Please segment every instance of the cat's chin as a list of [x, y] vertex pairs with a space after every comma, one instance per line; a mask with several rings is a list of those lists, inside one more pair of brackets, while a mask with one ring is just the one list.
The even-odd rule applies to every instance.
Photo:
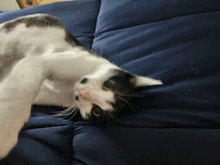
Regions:
[[85, 102], [82, 98], [81, 101], [82, 102], [77, 102], [76, 104], [82, 117], [84, 120], [88, 120], [88, 114], [90, 114], [91, 113], [92, 105], [90, 102], [86, 101]]
[[[85, 112], [87, 111], [89, 111], [84, 109], [80, 108], [82, 109], [79, 108], [79, 110], [83, 120], [88, 120], [88, 113]], [[90, 111], [89, 112], [90, 114]]]

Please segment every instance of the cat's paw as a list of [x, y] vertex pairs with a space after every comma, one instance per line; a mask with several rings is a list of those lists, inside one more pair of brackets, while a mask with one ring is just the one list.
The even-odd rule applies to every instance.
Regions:
[[18, 138], [18, 134], [19, 132], [17, 128], [15, 128], [2, 124], [0, 124], [0, 159], [2, 159], [8, 155], [8, 154], [17, 143]]
[[7, 156], [8, 154], [17, 143], [18, 139], [18, 135], [25, 122], [27, 121], [30, 114], [30, 106], [24, 106], [22, 100], [20, 99], [15, 99], [17, 98], [15, 94], [13, 95], [9, 92], [3, 93], [7, 90], [0, 90], [0, 159], [1, 159]]
[[[28, 119], [30, 112], [30, 107], [23, 108], [21, 105], [21, 107], [17, 106], [13, 105], [13, 103], [4, 99], [4, 95], [0, 95], [0, 159], [2, 159], [8, 155], [8, 154], [13, 148], [17, 143], [18, 139], [18, 135], [24, 124]], [[19, 104], [15, 102], [16, 104], [17, 105]]]

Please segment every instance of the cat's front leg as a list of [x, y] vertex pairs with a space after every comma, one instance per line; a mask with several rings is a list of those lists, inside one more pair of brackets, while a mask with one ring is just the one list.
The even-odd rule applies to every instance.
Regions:
[[0, 148], [1, 146], [0, 151], [0, 159], [4, 158], [17, 143], [18, 135], [19, 131], [17, 131], [21, 129], [14, 127], [12, 127], [9, 125], [1, 123], [0, 126]]
[[28, 118], [30, 114], [30, 104], [24, 103], [23, 101], [25, 98], [24, 99], [19, 96], [21, 94], [22, 96], [20, 89], [16, 87], [16, 83], [12, 86], [8, 84], [6, 84], [10, 82], [6, 81], [8, 82], [6, 83], [1, 84], [0, 95], [0, 159], [5, 157], [9, 152], [15, 145], [17, 143], [18, 135], [19, 132]]
[[46, 70], [42, 64], [41, 59], [32, 57], [30, 58], [26, 58], [20, 61], [14, 68], [11, 73], [0, 85], [0, 159], [4, 158], [10, 151], [14, 147], [17, 142], [19, 132], [23, 126], [30, 116], [30, 112], [31, 106], [38, 92], [43, 81], [47, 76]]

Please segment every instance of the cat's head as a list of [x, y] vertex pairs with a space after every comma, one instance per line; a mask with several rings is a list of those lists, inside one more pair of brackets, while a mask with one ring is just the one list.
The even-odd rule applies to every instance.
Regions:
[[93, 73], [89, 75], [82, 77], [79, 81], [75, 83], [74, 88], [74, 93], [75, 101], [78, 107], [83, 118], [89, 120], [93, 122], [104, 122], [115, 119], [124, 105], [128, 103], [129, 99], [138, 93], [144, 90], [146, 87], [154, 85], [160, 85], [163, 83], [159, 80], [156, 80], [146, 77], [132, 75], [126, 71], [121, 69], [114, 65], [108, 64], [110, 65], [102, 65]]

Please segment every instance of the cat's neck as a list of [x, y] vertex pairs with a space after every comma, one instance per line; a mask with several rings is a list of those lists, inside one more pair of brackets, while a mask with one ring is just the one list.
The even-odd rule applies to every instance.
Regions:
[[46, 54], [42, 56], [42, 57], [46, 63], [45, 65], [47, 65], [53, 79], [68, 79], [77, 80], [83, 76], [87, 75], [93, 72], [102, 65], [111, 65], [115, 67], [117, 67], [111, 63], [107, 60], [99, 56], [94, 55], [89, 52], [81, 47], [73, 47], [73, 48], [67, 51], [50, 54]]

